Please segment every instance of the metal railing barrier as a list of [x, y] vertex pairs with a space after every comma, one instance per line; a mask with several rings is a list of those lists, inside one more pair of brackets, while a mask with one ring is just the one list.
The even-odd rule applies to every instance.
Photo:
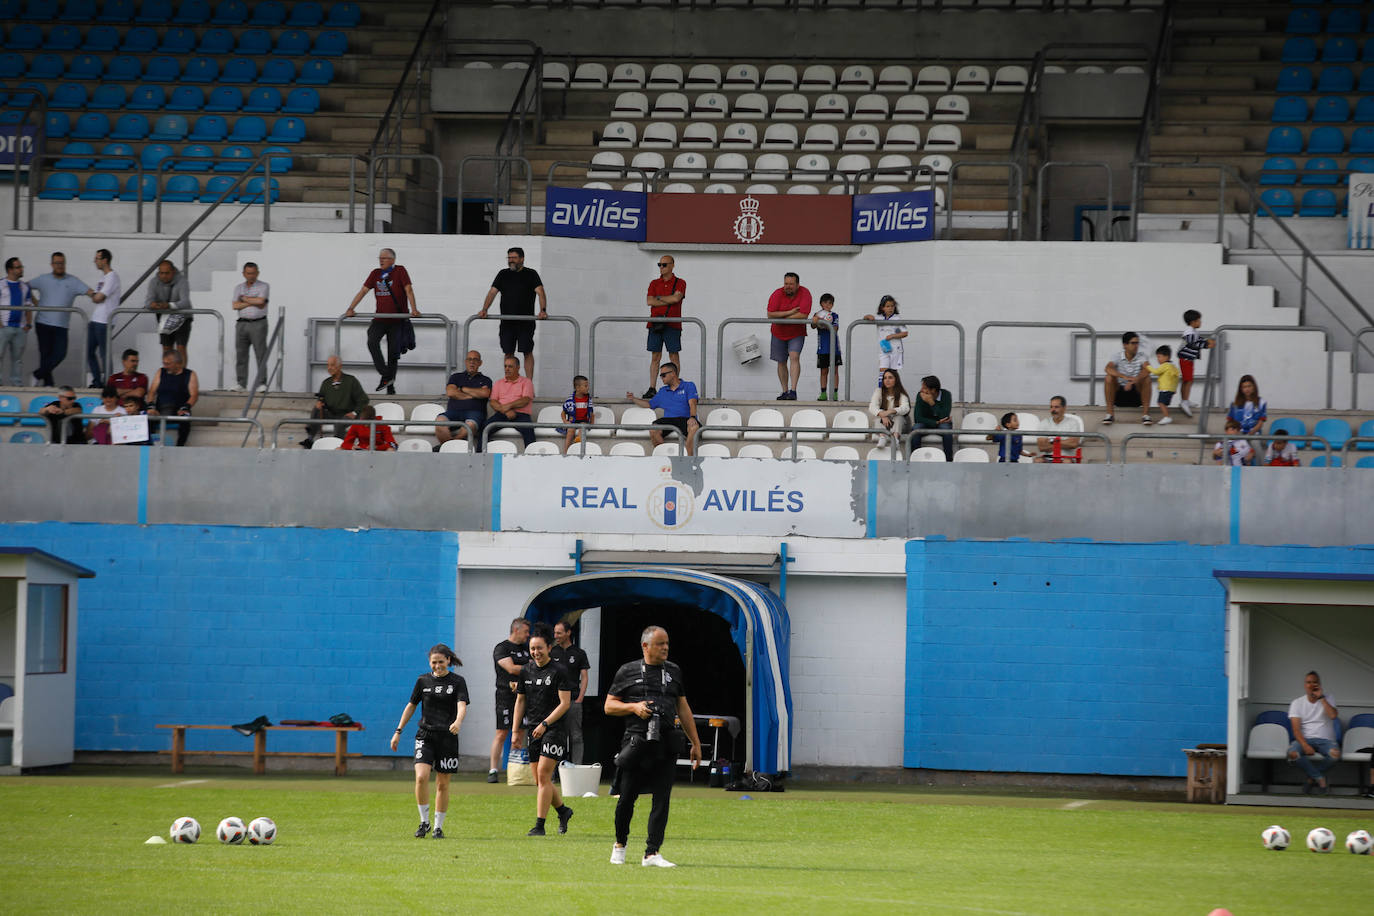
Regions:
[[470, 349], [470, 325], [476, 321], [508, 321], [519, 322], [523, 321], [538, 322], [566, 323], [573, 326], [573, 374], [580, 374], [581, 344], [581, 325], [573, 316], [549, 314], [546, 318], [540, 318], [536, 315], [511, 315], [489, 314], [484, 318], [478, 313], [473, 313], [463, 321], [461, 335], [461, 353], [463, 357]]
[[[1113, 212], [1113, 176], [1110, 164], [1104, 161], [1053, 160], [1042, 163], [1037, 171], [1035, 192], [1036, 241], [1043, 240], [1044, 223], [1043, 218], [1043, 206], [1046, 188], [1045, 173], [1052, 168], [1100, 168], [1106, 172], [1105, 212], [1110, 217]], [[1104, 233], [1102, 241], [1110, 241], [1110, 233]]]
[[[218, 341], [219, 363], [217, 373], [217, 388], [223, 389], [224, 385], [225, 345], [225, 318], [219, 311], [212, 309], [183, 309], [153, 310], [142, 307], [125, 307], [121, 306], [110, 312], [109, 331], [107, 335], [103, 357], [106, 368], [113, 368], [110, 359], [114, 339], [118, 333], [128, 327], [128, 322], [120, 329], [113, 328], [115, 316], [121, 314], [148, 316], [156, 319], [173, 312], [183, 315], [209, 315], [216, 318], [218, 329]], [[187, 365], [186, 369], [195, 368]], [[152, 369], [156, 374], [157, 368]]]
[[[546, 185], [555, 185], [554, 175], [560, 168], [579, 168], [585, 171], [596, 169], [600, 171], [618, 171], [620, 179], [625, 179], [631, 171], [640, 174], [643, 189], [647, 192], [652, 192], [659, 171], [673, 173], [673, 169], [645, 169], [634, 165], [614, 166], [595, 164], [590, 161], [557, 160], [551, 163], [546, 173]], [[701, 171], [703, 175], [710, 170], [704, 165]], [[588, 180], [590, 176], [584, 175], [582, 181]]]
[[[605, 323], [638, 323], [653, 322], [657, 319], [647, 316], [616, 316], [608, 315], [596, 317], [591, 324], [589, 331], [589, 363], [588, 376], [594, 391], [596, 384], [596, 334], [598, 325]], [[687, 316], [664, 317], [663, 323], [674, 322], [693, 325], [699, 329], [701, 337], [700, 358], [700, 370], [698, 378], [705, 379], [707, 372], [707, 333], [705, 324], [701, 319]], [[657, 388], [658, 382], [656, 378], [651, 384]], [[683, 368], [679, 365], [679, 375]]]
[[[1360, 459], [1356, 459], [1353, 452], [1360, 451], [1370, 452], [1365, 457], [1374, 456], [1374, 437], [1352, 436], [1346, 440], [1341, 449], [1339, 460], [1344, 467], [1349, 468], [1357, 465]], [[1366, 443], [1370, 444], [1368, 448], [1360, 448]], [[1288, 437], [1291, 439], [1304, 437]], [[1328, 458], [1328, 464], [1332, 463]]]
[[[471, 430], [473, 425], [469, 421], [441, 420], [428, 421], [418, 420], [395, 420], [379, 418], [371, 420], [364, 420], [360, 418], [310, 418], [290, 417], [277, 420], [271, 427], [271, 446], [274, 450], [279, 447], [279, 437], [281, 428], [285, 426], [305, 426], [332, 427], [362, 425], [374, 429], [378, 426], [386, 425], [392, 429], [393, 435], [404, 435], [412, 426], [432, 428], [443, 427], [453, 429], [466, 426]], [[370, 433], [366, 451], [375, 451], [375, 433]]]
[[[980, 325], [976, 335], [975, 358], [975, 387], [974, 402], [982, 403], [981, 385], [983, 362], [983, 337], [986, 329], [993, 327], [1048, 328], [1085, 329], [1090, 336], [1089, 406], [1096, 406], [1097, 356], [1097, 331], [1088, 323], [1064, 322], [1032, 322], [990, 321]], [[1074, 358], [1073, 342], [1071, 337], [1069, 351], [1069, 377], [1074, 374]]]
[[[277, 319], [266, 344], [265, 353], [272, 354], [275, 350], [275, 358], [269, 370], [268, 365], [259, 365], [250, 386], [240, 416], [247, 417], [251, 413], [256, 419], [266, 401], [266, 396], [275, 380], [278, 391], [284, 391], [284, 330], [286, 321], [285, 308], [279, 306]], [[248, 433], [241, 445], [246, 446]]]
[[[775, 324], [788, 325], [811, 326], [811, 318], [775, 319], [765, 317], [761, 318], [731, 317], [723, 320], [717, 326], [716, 361], [717, 365], [715, 382], [717, 398], [723, 398], [724, 335], [727, 327], [735, 324], [758, 325], [770, 325]], [[832, 354], [836, 352], [839, 336], [837, 330], [829, 324], [817, 329], [818, 333], [824, 332], [830, 336], [830, 350]], [[838, 367], [829, 374], [828, 395], [832, 400], [838, 388]], [[768, 357], [766, 351], [763, 356]]]
[[[484, 161], [511, 164], [518, 163], [524, 166], [525, 184], [525, 235], [532, 234], [532, 166], [528, 159], [520, 155], [469, 155], [462, 158], [459, 163], [457, 181], [458, 223], [458, 233], [461, 234], [462, 207], [464, 198], [464, 177], [467, 164], [474, 161]], [[501, 170], [497, 169], [493, 179], [493, 216], [492, 229], [494, 235], [499, 221], [499, 209], [502, 199]]]
[[[928, 436], [951, 437], [962, 435], [976, 435], [982, 437], [1002, 435], [1021, 435], [1024, 449], [1026, 439], [1036, 440], [1044, 430], [1005, 431], [1001, 430], [954, 428], [922, 428], [908, 430], [903, 436], [905, 447], [909, 455], [915, 451], [913, 443], [916, 438]], [[1058, 436], [1052, 436], [1047, 438], [1067, 438], [1090, 439], [1101, 442], [1104, 453], [1103, 464], [1112, 464], [1112, 451], [1111, 440], [1106, 434], [1095, 432], [1075, 432]], [[988, 463], [997, 464], [1001, 462], [991, 461]], [[991, 442], [987, 445], [996, 445], [996, 442]]]
[[[845, 338], [845, 349], [852, 353], [852, 337], [855, 326], [873, 326], [878, 327], [892, 323], [904, 326], [928, 326], [951, 327], [956, 330], [958, 337], [958, 372], [957, 403], [961, 405], [966, 403], [964, 373], [966, 345], [965, 331], [961, 323], [952, 320], [904, 319], [900, 315], [892, 322], [875, 319], [855, 319], [847, 324]], [[845, 400], [852, 400], [852, 363], [845, 363]]]
[[[436, 324], [442, 327], [444, 332], [443, 352], [445, 361], [441, 363], [408, 361], [405, 365], [411, 369], [442, 369], [445, 373], [445, 381], [455, 371], [452, 354], [453, 322], [443, 313], [422, 313], [419, 317], [411, 316], [408, 311], [392, 313], [355, 313], [352, 317], [345, 313], [333, 319], [325, 318], [316, 319], [321, 323], [334, 325], [334, 336], [332, 354], [339, 355], [342, 362], [341, 337], [342, 326], [346, 323], [358, 324], [369, 323], [375, 319], [393, 321], [409, 319], [413, 324]], [[371, 362], [343, 361], [344, 367], [361, 368], [374, 367]]]
[[1351, 387], [1350, 410], [1358, 410], [1358, 386], [1359, 370], [1358, 365], [1361, 340], [1365, 335], [1374, 334], [1374, 327], [1367, 327], [1359, 330], [1354, 336], [1351, 359]]
[[[158, 438], [157, 447], [166, 446], [167, 425], [182, 423], [192, 425], [217, 425], [221, 424], [240, 425], [248, 425], [258, 432], [258, 448], [263, 449], [265, 442], [265, 434], [262, 424], [255, 418], [241, 417], [164, 415], [164, 414], [147, 415], [151, 435], [151, 427], [156, 424]], [[82, 414], [65, 417], [61, 423], [60, 442], [65, 445], [68, 424], [73, 421], [98, 422], [109, 417], [96, 417]]]
[[[367, 200], [365, 221], [368, 232], [376, 232], [375, 215], [377, 194], [376, 189], [376, 182], [379, 163], [402, 160], [425, 161], [432, 161], [437, 169], [437, 177], [435, 191], [435, 232], [439, 231], [443, 224], [443, 190], [444, 172], [442, 159], [437, 155], [426, 153], [376, 153], [368, 157], [367, 184]], [[389, 174], [383, 179], [389, 181]]]
[[[1022, 208], [1024, 180], [1022, 164], [1011, 160], [1004, 161], [954, 161], [945, 176], [946, 186], [945, 215], [946, 227], [946, 238], [950, 238], [953, 228], [954, 194], [954, 179], [960, 168], [973, 168], [987, 166], [1004, 166], [1008, 172], [1008, 192], [1007, 229], [1006, 241], [1021, 240], [1023, 236], [1023, 220]], [[1013, 215], [1015, 216], [1013, 237]]]
[[662, 431], [670, 428], [662, 425], [648, 424], [596, 424], [536, 421], [520, 421], [504, 419], [496, 419], [496, 415], [492, 415], [483, 426], [479, 435], [483, 451], [487, 450], [494, 433], [507, 430], [540, 429], [575, 430], [580, 432], [576, 446], [580, 457], [586, 457], [586, 446], [591, 431], [601, 431], [620, 430], [649, 432], [655, 429]]
[[[846, 427], [840, 430], [790, 426], [784, 427], [749, 425], [731, 425], [702, 423], [689, 438], [693, 455], [697, 452], [706, 431], [739, 433], [766, 432], [775, 435], [773, 439], [757, 439], [729, 440], [755, 444], [766, 444], [787, 439], [792, 450], [792, 458], [783, 460], [795, 460], [799, 441], [805, 435], [836, 433], [877, 437], [888, 436], [891, 441], [889, 447], [891, 461], [905, 460], [906, 454], [903, 450], [905, 436], [894, 436], [891, 431], [880, 425], [869, 427]], [[861, 445], [878, 447], [876, 442], [870, 443], [866, 438], [859, 440], [835, 440], [831, 445], [848, 445], [856, 448]], [[803, 441], [818, 441], [810, 438]], [[861, 456], [858, 460], [867, 460]]]
[[1224, 376], [1227, 350], [1225, 335], [1229, 331], [1263, 332], [1268, 331], [1296, 331], [1322, 333], [1324, 341], [1324, 346], [1327, 357], [1325, 409], [1332, 410], [1333, 392], [1333, 355], [1330, 331], [1324, 327], [1308, 325], [1277, 326], [1271, 325], [1220, 325], [1211, 332], [1217, 343], [1212, 349], [1214, 355], [1209, 359], [1207, 369], [1203, 379], [1201, 406], [1198, 422], [1200, 429], [1205, 429], [1216, 394], [1219, 390], [1221, 380]]
[[[1331, 459], [1331, 445], [1325, 438], [1317, 436], [1243, 434], [1238, 436], [1228, 437], [1223, 434], [1138, 432], [1127, 434], [1120, 442], [1122, 464], [1129, 463], [1128, 450], [1130, 443], [1136, 440], [1163, 440], [1207, 442], [1215, 443], [1228, 438], [1269, 443], [1279, 439], [1290, 441], [1320, 443], [1327, 457], [1326, 466], [1333, 466]], [[1263, 466], [1263, 450], [1255, 450], [1256, 459], [1255, 466]], [[1203, 466], [1207, 464], [1206, 449], [1200, 449], [1201, 455], [1198, 464]]]

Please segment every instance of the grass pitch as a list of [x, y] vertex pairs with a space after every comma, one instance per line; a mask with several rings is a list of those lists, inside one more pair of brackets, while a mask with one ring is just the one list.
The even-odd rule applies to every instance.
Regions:
[[[1224, 906], [1237, 915], [1299, 911], [1321, 901], [1325, 911], [1353, 912], [1374, 886], [1374, 857], [1348, 855], [1344, 835], [1357, 828], [1374, 829], [1369, 812], [1217, 807], [1036, 791], [794, 785], [782, 794], [740, 793], [678, 785], [663, 853], [681, 866], [675, 870], [639, 868], [649, 798], [640, 800], [626, 866], [611, 866], [613, 798], [569, 800], [577, 812], [566, 836], [524, 837], [533, 820], [533, 790], [486, 785], [483, 775], [455, 776], [445, 841], [413, 839], [416, 815], [408, 773], [357, 773], [345, 778], [279, 773], [260, 778], [230, 769], [201, 768], [173, 777], [164, 770], [85, 767], [63, 775], [0, 778], [0, 913], [263, 911], [366, 913], [431, 912], [484, 913], [834, 913], [878, 910], [955, 914], [1202, 913]], [[224, 847], [213, 836], [217, 822], [226, 816], [275, 818], [280, 836], [272, 847]], [[204, 832], [198, 845], [144, 846], [182, 814], [196, 817]], [[1315, 825], [1332, 828], [1341, 846], [1329, 856], [1308, 853], [1302, 840]], [[1273, 822], [1289, 828], [1295, 844], [1282, 854], [1263, 850], [1259, 832]]]

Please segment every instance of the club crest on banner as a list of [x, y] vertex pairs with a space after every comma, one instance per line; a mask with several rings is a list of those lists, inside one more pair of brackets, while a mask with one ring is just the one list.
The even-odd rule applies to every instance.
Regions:
[[765, 223], [759, 215], [760, 202], [751, 196], [747, 196], [741, 200], [739, 204], [741, 212], [734, 222], [733, 227], [734, 234], [739, 241], [748, 244], [756, 243], [762, 238], [765, 228]]

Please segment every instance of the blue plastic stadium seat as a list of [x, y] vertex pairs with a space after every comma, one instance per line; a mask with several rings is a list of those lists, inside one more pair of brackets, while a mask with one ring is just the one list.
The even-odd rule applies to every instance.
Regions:
[[[267, 163], [270, 167], [273, 175], [284, 174], [292, 169], [294, 163], [287, 147], [277, 146], [269, 146], [262, 151], [266, 153], [279, 154], [270, 156]], [[266, 171], [265, 165], [258, 165], [254, 171]]]
[[334, 73], [333, 64], [327, 60], [313, 59], [306, 62], [302, 67], [297, 79], [297, 85], [326, 86], [332, 81]]
[[143, 149], [140, 155], [140, 163], [145, 172], [156, 172], [160, 163], [174, 154], [173, 148], [167, 144], [148, 144]]
[[257, 67], [254, 61], [245, 57], [236, 57], [227, 62], [224, 67], [219, 79], [220, 83], [241, 85], [255, 83], [257, 75]]
[[42, 46], [44, 37], [41, 26], [30, 23], [21, 23], [12, 27], [6, 42], [6, 47], [15, 51], [25, 51], [36, 50]]
[[209, 178], [205, 184], [204, 190], [200, 198], [200, 202], [213, 202], [223, 197], [229, 201], [237, 200], [237, 193], [231, 190], [236, 179], [230, 176], [221, 175]]
[[87, 91], [83, 85], [76, 83], [63, 83], [58, 86], [48, 103], [51, 108], [60, 109], [78, 109], [86, 107], [87, 99]]
[[1285, 63], [1310, 63], [1317, 60], [1317, 46], [1313, 39], [1306, 37], [1295, 37], [1286, 40], [1281, 50], [1281, 61]]
[[243, 101], [242, 92], [239, 88], [230, 86], [219, 86], [212, 91], [204, 107], [206, 112], [237, 112], [242, 106]]
[[1266, 143], [1265, 154], [1294, 154], [1302, 152], [1303, 144], [1303, 137], [1301, 132], [1294, 128], [1288, 127], [1275, 127], [1270, 132]]
[[102, 399], [97, 396], [83, 396], [77, 398], [77, 402], [82, 408], [83, 413], [89, 414], [94, 410], [102, 405]]
[[148, 139], [155, 141], [170, 142], [177, 142], [183, 140], [189, 131], [189, 124], [187, 118], [182, 115], [169, 114], [159, 117], [149, 135]]
[[1334, 185], [1342, 182], [1339, 164], [1334, 158], [1321, 157], [1308, 160], [1303, 169], [1302, 181], [1303, 185]]
[[58, 0], [26, 0], [23, 10], [23, 18], [31, 20], [49, 21], [57, 18], [58, 12]]
[[1328, 38], [1322, 49], [1322, 61], [1332, 63], [1343, 63], [1352, 62], [1357, 59], [1358, 46], [1356, 40], [1344, 36]]
[[82, 45], [82, 50], [94, 53], [109, 53], [117, 50], [120, 42], [120, 36], [118, 30], [112, 25], [97, 25], [88, 30]]
[[358, 4], [353, 2], [336, 2], [331, 7], [325, 24], [330, 27], [343, 29], [356, 27], [361, 19], [361, 10]]
[[[240, 202], [249, 203], [263, 203], [264, 177], [255, 177], [248, 180], [239, 198]], [[279, 197], [279, 183], [274, 177], [270, 183], [270, 202], [276, 203]]]
[[1374, 174], [1374, 158], [1364, 157], [1357, 157], [1349, 160], [1347, 164], [1347, 171], [1351, 173], [1370, 174]]
[[86, 22], [96, 19], [98, 10], [96, 0], [66, 0], [59, 17], [61, 21]]
[[1326, 440], [1330, 444], [1332, 451], [1338, 451], [1344, 447], [1346, 440], [1351, 437], [1351, 428], [1345, 419], [1328, 417], [1318, 422], [1312, 430], [1312, 434]]
[[1345, 148], [1345, 138], [1341, 128], [1324, 126], [1311, 129], [1306, 150], [1310, 154], [1341, 154]]
[[267, 135], [267, 125], [263, 118], [255, 115], [249, 115], [238, 118], [235, 122], [228, 138], [230, 142], [243, 143], [260, 143]]
[[105, 0], [97, 18], [99, 22], [116, 23], [123, 23], [131, 21], [134, 17], [136, 8], [133, 0]]
[[1333, 34], [1354, 34], [1363, 31], [1362, 15], [1360, 10], [1352, 9], [1338, 9], [1331, 12], [1327, 19], [1326, 26], [1326, 32]]
[[166, 54], [187, 54], [192, 52], [196, 45], [197, 38], [194, 30], [187, 27], [177, 27], [169, 29], [164, 33], [158, 48], [159, 52]]
[[[1374, 439], [1374, 418], [1361, 423], [1357, 434], [1359, 438], [1366, 439]], [[1358, 450], [1374, 450], [1374, 441], [1356, 443], [1354, 448]], [[1362, 467], [1367, 465], [1361, 464]]]
[[46, 134], [49, 139], [61, 139], [67, 137], [71, 129], [71, 123], [69, 115], [65, 112], [49, 112], [46, 119]]
[[151, 53], [156, 50], [158, 38], [155, 30], [147, 26], [137, 26], [126, 31], [120, 48], [124, 52], [132, 54], [145, 53]]
[[1313, 74], [1310, 68], [1303, 66], [1288, 66], [1281, 69], [1276, 85], [1276, 91], [1287, 93], [1297, 93], [1310, 92], [1314, 84]]
[[8, 52], [0, 55], [0, 79], [16, 79], [23, 75], [28, 66], [23, 55], [15, 52]]
[[1354, 466], [1357, 468], [1374, 468], [1374, 456], [1367, 456], [1359, 459]]
[[167, 181], [162, 193], [162, 200], [169, 202], [194, 202], [200, 197], [200, 181], [195, 175], [172, 175]]
[[113, 201], [120, 193], [120, 181], [111, 174], [92, 174], [84, 188], [81, 188], [81, 201]]
[[[18, 397], [11, 395], [0, 394], [0, 413], [10, 414], [23, 412], [22, 402]], [[6, 417], [0, 419], [0, 426], [8, 426], [13, 425], [16, 421], [12, 418]]]
[[1271, 113], [1271, 121], [1278, 123], [1298, 123], [1305, 122], [1308, 118], [1308, 107], [1305, 99], [1295, 96], [1284, 96], [1275, 100]]
[[[27, 413], [35, 413], [48, 404], [52, 403], [53, 399], [51, 395], [40, 394], [31, 398], [26, 409]], [[46, 421], [41, 418], [26, 418], [20, 421], [20, 426], [46, 426]], [[40, 440], [21, 440], [17, 438], [12, 438], [11, 441], [42, 441]]]
[[208, 23], [211, 17], [211, 9], [208, 0], [180, 0], [172, 22], [179, 24], [192, 25], [202, 25]]
[[278, 0], [262, 0], [254, 6], [248, 24], [255, 26], [273, 27], [282, 25], [286, 17], [286, 9], [284, 4]]
[[261, 29], [249, 29], [239, 33], [235, 53], [248, 56], [262, 56], [270, 53], [272, 48], [272, 38], [268, 31]]
[[207, 172], [211, 170], [212, 164], [210, 160], [214, 158], [215, 154], [213, 149], [207, 145], [201, 144], [190, 144], [183, 148], [173, 169], [180, 172]]
[[137, 87], [130, 96], [126, 104], [127, 109], [134, 111], [155, 111], [161, 109], [166, 104], [166, 93], [161, 85], [153, 84], [145, 84]]
[[1323, 69], [1317, 81], [1316, 91], [1322, 93], [1347, 93], [1354, 91], [1355, 79], [1353, 72], [1348, 66], [1340, 65], [1333, 65]]
[[20, 111], [11, 109], [0, 111], [0, 126], [5, 126], [22, 123], [24, 119], [24, 113]]
[[246, 21], [249, 11], [248, 5], [242, 0], [222, 0], [216, 5], [210, 24], [217, 25], [241, 25]]
[[1266, 186], [1294, 185], [1297, 180], [1297, 165], [1293, 159], [1286, 157], [1270, 157], [1263, 162], [1260, 178], [1260, 184]]
[[225, 118], [217, 114], [206, 114], [197, 119], [187, 139], [192, 141], [203, 142], [220, 142], [226, 138], [228, 131], [228, 124]]
[[1267, 215], [1282, 217], [1292, 216], [1294, 212], [1294, 200], [1292, 192], [1285, 188], [1269, 188], [1261, 193], [1260, 198], [1261, 202], [1267, 206], [1268, 211]]
[[281, 111], [287, 114], [314, 114], [319, 110], [320, 100], [318, 92], [310, 87], [297, 87], [288, 94], [282, 106]]
[[70, 200], [76, 197], [80, 187], [78, 177], [72, 173], [62, 172], [52, 172], [48, 176], [42, 189], [39, 194], [39, 199], [50, 200]]
[[59, 25], [50, 30], [44, 44], [45, 49], [56, 51], [71, 51], [76, 49], [80, 46], [82, 38], [80, 29], [71, 25]]
[[[48, 441], [43, 433], [35, 430], [20, 430], [11, 435], [9, 441], [13, 444], [44, 444]], [[35, 422], [42, 423], [45, 421], [40, 420], [34, 421], [25, 420], [24, 422]]]
[[278, 37], [275, 50], [275, 54], [287, 56], [302, 56], [309, 53], [311, 41], [310, 36], [305, 32], [298, 29], [286, 30]]
[[101, 57], [93, 54], [84, 53], [72, 56], [65, 73], [66, 79], [85, 80], [96, 80], [100, 78], [104, 68], [104, 63]]
[[27, 106], [36, 99], [47, 100], [46, 84], [39, 82], [24, 82], [16, 89], [10, 92], [10, 107], [20, 107]]
[[116, 82], [136, 82], [142, 77], [142, 61], [133, 55], [121, 54], [110, 59], [106, 66], [104, 77], [107, 81]]
[[271, 132], [266, 139], [272, 143], [285, 143], [289, 144], [301, 142], [305, 137], [305, 124], [301, 119], [293, 117], [278, 118], [274, 124]]
[[61, 55], [53, 53], [42, 53], [32, 57], [26, 74], [30, 79], [41, 80], [54, 80], [60, 78], [66, 67], [65, 62]]
[[1361, 56], [1361, 60], [1367, 63], [1374, 62], [1374, 37], [1366, 39]]
[[166, 110], [177, 112], [192, 112], [201, 110], [205, 103], [205, 97], [203, 89], [198, 86], [178, 86], [174, 90], [166, 105]]
[[1349, 152], [1355, 155], [1369, 155], [1374, 154], [1374, 127], [1359, 127], [1352, 133]]
[[150, 82], [165, 83], [175, 83], [180, 79], [181, 67], [180, 61], [176, 58], [164, 55], [150, 58], [144, 68], [144, 79]]
[[93, 165], [95, 169], [105, 171], [125, 171], [135, 167], [135, 151], [129, 143], [107, 143], [102, 147], [100, 156]]
[[250, 91], [243, 107], [243, 112], [262, 113], [276, 113], [282, 107], [282, 99], [280, 91], [273, 87], [259, 86]]
[[1293, 443], [1296, 449], [1304, 449], [1308, 448], [1308, 443], [1299, 438], [1307, 435], [1307, 426], [1301, 419], [1288, 417], [1275, 419], [1270, 425], [1270, 435], [1277, 436], [1283, 434], [1295, 440]]
[[139, 200], [150, 201], [156, 199], [157, 193], [157, 178], [152, 175], [144, 175], [140, 190], [140, 185], [137, 174], [128, 178], [119, 196], [119, 200]]
[[215, 60], [205, 57], [194, 57], [187, 61], [182, 73], [181, 81], [191, 83], [210, 83], [215, 81], [219, 74], [219, 67]]
[[170, 21], [174, 14], [173, 0], [141, 0], [140, 5], [134, 21], [141, 23], [165, 23]]
[[64, 145], [61, 151], [62, 157], [52, 164], [52, 168], [56, 170], [87, 170], [93, 165], [95, 151], [91, 144], [75, 140]]
[[304, 28], [317, 28], [324, 22], [325, 13], [322, 5], [314, 0], [298, 0], [291, 9], [286, 24], [293, 27]]
[[141, 141], [147, 137], [150, 127], [147, 117], [138, 113], [127, 113], [120, 116], [109, 135], [111, 140], [132, 141]]
[[197, 49], [197, 53], [203, 55], [226, 55], [232, 52], [235, 41], [234, 35], [230, 30], [223, 28], [212, 28], [202, 34]]
[[1290, 34], [1316, 34], [1322, 31], [1320, 14], [1312, 10], [1296, 9], [1290, 12], [1285, 25], [1285, 31]]
[[1342, 467], [1343, 463], [1340, 455], [1332, 455], [1329, 462], [1326, 455], [1322, 454], [1314, 457], [1310, 463], [1310, 467], [1316, 468], [1321, 467]]
[[1334, 192], [1325, 188], [1317, 188], [1306, 191], [1302, 196], [1299, 214], [1300, 217], [1336, 217], [1340, 211], [1340, 207]]
[[71, 139], [84, 140], [103, 140], [110, 132], [110, 125], [109, 118], [101, 112], [85, 112], [78, 118], [70, 133]]
[[341, 56], [347, 52], [347, 37], [344, 32], [336, 30], [330, 30], [319, 33], [315, 39], [312, 49], [313, 54], [326, 57]]
[[296, 79], [296, 70], [294, 62], [281, 58], [273, 58], [266, 61], [257, 80], [259, 84], [268, 85], [291, 85]]
[[251, 149], [242, 145], [231, 145], [224, 148], [221, 153], [221, 159], [228, 159], [233, 161], [219, 161], [214, 164], [213, 171], [223, 173], [237, 173], [247, 171], [251, 162], [255, 158]]
[[1357, 91], [1361, 93], [1374, 93], [1374, 67], [1364, 67], [1360, 75], [1357, 87]]
[[1343, 123], [1350, 119], [1350, 109], [1348, 101], [1343, 96], [1329, 96], [1318, 99], [1313, 108], [1312, 119], [1313, 123]]

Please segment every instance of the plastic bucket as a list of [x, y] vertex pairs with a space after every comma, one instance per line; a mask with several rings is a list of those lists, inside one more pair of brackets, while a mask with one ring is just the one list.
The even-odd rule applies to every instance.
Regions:
[[571, 798], [584, 796], [589, 793], [593, 795], [597, 795], [602, 769], [601, 764], [581, 765], [576, 765], [565, 762], [560, 764], [559, 771], [561, 789], [563, 796]]

